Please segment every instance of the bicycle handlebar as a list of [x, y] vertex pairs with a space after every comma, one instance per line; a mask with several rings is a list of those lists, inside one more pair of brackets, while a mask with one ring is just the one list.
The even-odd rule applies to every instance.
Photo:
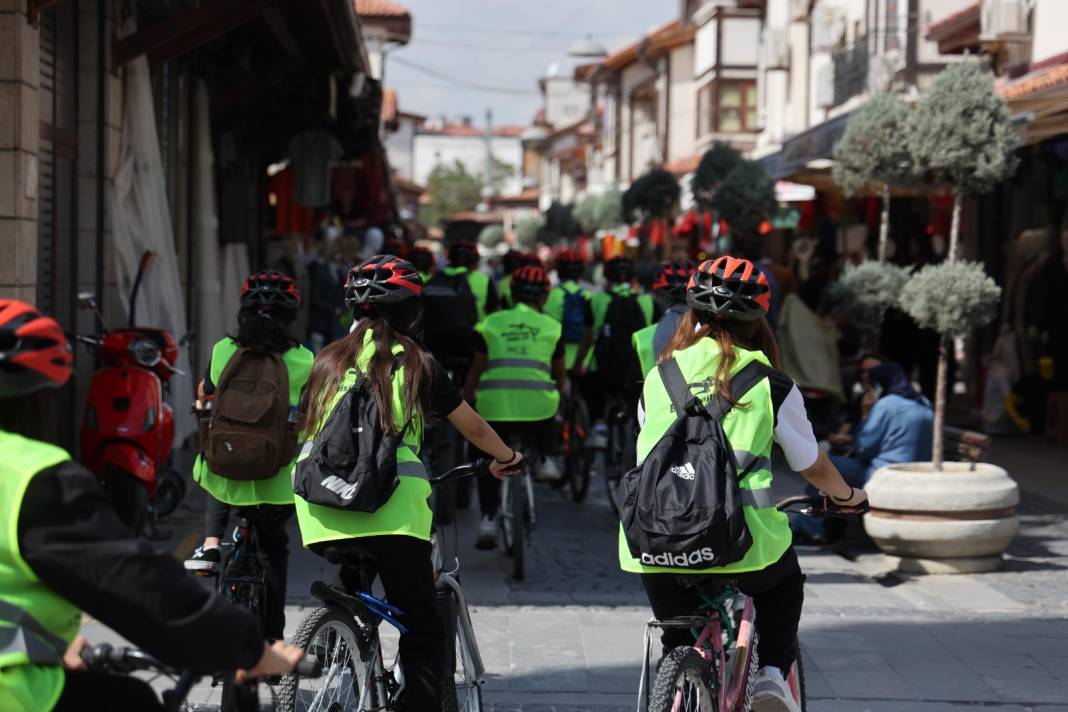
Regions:
[[859, 505], [851, 507], [844, 507], [835, 503], [827, 495], [816, 495], [812, 496], [797, 496], [788, 498], [775, 505], [778, 511], [798, 514], [818, 518], [827, 517], [847, 519], [857, 519], [870, 510], [869, 502], [865, 501]]
[[443, 474], [428, 479], [431, 486], [435, 486], [449, 482], [459, 480], [468, 477], [487, 475], [490, 473], [490, 459], [480, 459], [472, 462], [460, 465], [449, 470]]

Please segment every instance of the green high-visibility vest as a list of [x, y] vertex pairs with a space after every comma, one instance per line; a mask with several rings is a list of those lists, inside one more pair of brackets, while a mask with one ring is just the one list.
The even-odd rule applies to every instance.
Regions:
[[[193, 472], [194, 480], [216, 499], [230, 505], [239, 507], [265, 504], [284, 505], [293, 504], [292, 477], [293, 462], [288, 464], [271, 477], [260, 480], [234, 480], [213, 473], [199, 454], [195, 460]], [[303, 346], [297, 345], [285, 352], [283, 358], [289, 377], [289, 405], [294, 408], [298, 406], [301, 392], [310, 374], [315, 355]], [[224, 369], [239, 347], [231, 338], [225, 337], [213, 346], [210, 367], [210, 375], [212, 383], [218, 384]]]
[[[591, 303], [594, 319], [594, 327], [593, 332], [595, 341], [600, 333], [606, 317], [608, 308], [614, 296], [626, 297], [635, 296], [645, 318], [645, 326], [651, 324], [654, 311], [654, 302], [650, 294], [635, 294], [627, 284], [617, 284], [611, 286], [603, 292], [594, 293], [591, 298]], [[597, 371], [597, 365], [594, 355], [594, 349], [591, 349], [587, 357], [587, 368], [591, 371]]]
[[61, 662], [63, 653], [79, 631], [82, 613], [79, 609], [46, 587], [23, 559], [18, 545], [18, 522], [25, 493], [33, 478], [41, 471], [70, 460], [69, 455], [62, 449], [45, 443], [0, 431], [0, 524], [4, 525], [0, 539], [0, 710], [7, 712], [34, 712], [53, 709], [62, 692], [65, 678]]
[[[749, 468], [749, 473], [740, 480], [744, 516], [754, 542], [743, 559], [728, 566], [697, 570], [644, 566], [630, 554], [623, 532], [620, 527], [618, 552], [621, 569], [634, 573], [725, 574], [761, 570], [778, 561], [790, 545], [791, 537], [787, 515], [776, 510], [772, 492], [771, 450], [774, 427], [774, 414], [769, 380], [764, 379], [749, 391], [738, 406], [731, 410], [722, 420], [725, 433], [738, 461], [739, 471]], [[661, 380], [659, 370], [648, 373], [643, 392], [643, 401], [646, 418], [637, 441], [638, 463], [642, 462], [675, 420], [670, 397]], [[705, 338], [688, 348], [674, 353], [674, 357], [695, 395], [707, 402], [711, 393], [720, 352], [716, 340]], [[736, 360], [731, 372], [732, 376], [753, 360], [769, 363], [762, 353], [735, 348]]]
[[658, 324], [652, 324], [636, 332], [632, 336], [632, 343], [638, 357], [643, 378], [647, 377], [650, 371], [656, 367], [657, 357], [654, 347], [654, 339]]
[[485, 339], [487, 346], [487, 362], [477, 387], [476, 409], [488, 422], [539, 421], [554, 417], [559, 405], [559, 393], [552, 375], [552, 358], [561, 334], [561, 326], [556, 320], [520, 302], [515, 308], [492, 314], [476, 327]]
[[[430, 541], [432, 514], [428, 501], [431, 491], [426, 471], [418, 456], [423, 433], [422, 419], [415, 413], [409, 421], [404, 416], [403, 397], [405, 370], [402, 366], [393, 374], [393, 415], [397, 429], [403, 432], [403, 444], [399, 446], [396, 454], [399, 484], [385, 504], [373, 513], [353, 512], [311, 504], [299, 497], [294, 497], [297, 517], [305, 547], [319, 542], [385, 535], [402, 535]], [[355, 383], [359, 372], [364, 371], [376, 351], [369, 329], [354, 368], [347, 372], [330, 404], [322, 423], [318, 424], [308, 441], [313, 440], [343, 396]], [[311, 454], [307, 443], [298, 457], [298, 462]], [[395, 356], [404, 353], [400, 344], [393, 344], [392, 351]]]
[[513, 307], [511, 291], [512, 274], [509, 274], [502, 277], [498, 282], [497, 288], [501, 303], [503, 309], [508, 309]]
[[[579, 293], [589, 302], [592, 298], [591, 294], [583, 289], [576, 280], [567, 280], [552, 289], [547, 299], [543, 312], [562, 324], [564, 316], [564, 306], [567, 296]], [[566, 368], [571, 369], [574, 365], [579, 347], [579, 343], [565, 342], [565, 350]]]
[[443, 272], [448, 276], [454, 276], [464, 274], [467, 276], [468, 283], [475, 300], [478, 318], [480, 322], [485, 318], [490, 286], [490, 280], [489, 276], [479, 270], [470, 270], [465, 267], [446, 267]]

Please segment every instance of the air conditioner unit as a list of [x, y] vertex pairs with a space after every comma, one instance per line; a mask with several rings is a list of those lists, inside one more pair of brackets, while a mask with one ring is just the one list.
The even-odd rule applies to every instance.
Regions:
[[833, 65], [828, 65], [819, 66], [815, 74], [815, 88], [814, 88], [816, 104], [819, 108], [826, 109], [835, 105], [834, 76]]
[[987, 42], [1013, 42], [1026, 41], [1029, 37], [1027, 4], [1026, 0], [983, 0], [981, 8], [981, 28], [980, 41]]
[[790, 47], [787, 29], [767, 29], [764, 34], [764, 56], [766, 69], [773, 70], [782, 70], [789, 69], [790, 63]]
[[837, 8], [822, 6], [815, 11], [811, 21], [812, 49], [816, 51], [828, 51], [840, 45], [845, 34], [845, 15]]

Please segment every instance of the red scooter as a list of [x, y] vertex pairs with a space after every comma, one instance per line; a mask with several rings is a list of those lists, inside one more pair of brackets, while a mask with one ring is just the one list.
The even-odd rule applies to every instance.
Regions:
[[[102, 364], [90, 382], [80, 434], [83, 464], [98, 477], [109, 491], [122, 518], [138, 533], [142, 531], [148, 515], [165, 516], [175, 510], [185, 493], [184, 479], [168, 464], [174, 436], [174, 418], [172, 409], [165, 401], [170, 379], [181, 372], [174, 367], [178, 354], [178, 345], [170, 333], [161, 329], [132, 326], [137, 290], [151, 260], [151, 253], [145, 253], [133, 287], [130, 303], [131, 327], [108, 330], [97, 336], [75, 336], [76, 340], [96, 350]], [[101, 326], [103, 322], [93, 294], [79, 294], [80, 305], [96, 312]]]

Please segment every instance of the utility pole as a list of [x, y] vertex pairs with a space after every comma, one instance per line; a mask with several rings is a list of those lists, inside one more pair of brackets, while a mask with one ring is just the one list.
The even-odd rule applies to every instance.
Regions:
[[485, 140], [485, 160], [483, 197], [487, 205], [495, 192], [493, 184], [493, 154], [492, 150], [493, 122], [493, 115], [492, 108], [486, 108], [486, 115]]

